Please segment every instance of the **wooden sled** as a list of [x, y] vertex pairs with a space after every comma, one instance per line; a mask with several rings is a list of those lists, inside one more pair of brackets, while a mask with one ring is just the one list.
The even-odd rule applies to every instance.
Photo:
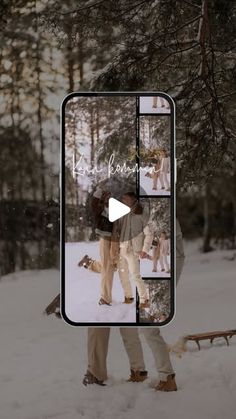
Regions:
[[227, 344], [228, 347], [229, 345], [229, 339], [233, 338], [231, 337], [235, 335], [236, 335], [236, 330], [227, 330], [225, 331], [218, 331], [202, 333], [184, 336], [184, 338], [185, 342], [190, 341], [194, 341], [197, 345], [199, 350], [201, 349], [200, 344], [199, 342], [203, 340], [210, 340], [211, 345], [215, 339], [221, 337], [224, 338]]
[[60, 292], [51, 302], [45, 309], [44, 312], [48, 315], [50, 315], [54, 313], [57, 317], [61, 317], [60, 312]]

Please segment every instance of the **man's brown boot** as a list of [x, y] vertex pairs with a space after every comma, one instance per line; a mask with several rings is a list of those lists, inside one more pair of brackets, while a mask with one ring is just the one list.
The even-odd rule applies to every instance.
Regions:
[[106, 385], [102, 380], [98, 380], [90, 371], [87, 371], [82, 382], [85, 386], [92, 384], [96, 384], [102, 386], [106, 386]]
[[125, 299], [123, 303], [126, 304], [130, 304], [134, 302], [134, 297], [125, 297]]
[[131, 373], [129, 379], [128, 378], [127, 382], [142, 382], [147, 379], [148, 375], [148, 372], [146, 371], [135, 370], [131, 369]]
[[172, 375], [168, 375], [167, 380], [168, 381], [160, 381], [158, 385], [155, 388], [156, 391], [161, 391], [166, 392], [177, 391], [177, 387], [175, 379], [175, 374], [170, 374]]
[[145, 300], [145, 302], [141, 302], [139, 305], [139, 308], [142, 309], [146, 308], [150, 308], [150, 305], [149, 300]]

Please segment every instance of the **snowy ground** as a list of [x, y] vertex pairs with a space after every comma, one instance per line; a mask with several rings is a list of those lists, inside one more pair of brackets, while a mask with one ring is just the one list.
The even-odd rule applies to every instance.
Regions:
[[[99, 306], [98, 301], [100, 298], [100, 274], [95, 273], [84, 269], [77, 266], [78, 262], [86, 253], [95, 260], [99, 260], [99, 242], [91, 242], [87, 243], [83, 242], [81, 243], [67, 243], [65, 249], [66, 261], [65, 265], [66, 285], [66, 312], [69, 319], [75, 322], [123, 322], [127, 323], [136, 321], [136, 303], [130, 304], [123, 304], [124, 296], [117, 271], [114, 275], [113, 292], [113, 300], [112, 307], [106, 306]], [[133, 295], [136, 296], [135, 286], [133, 286]]]
[[[66, 259], [65, 257], [66, 311], [67, 317], [74, 322], [108, 322], [112, 323], [116, 322], [127, 323], [136, 321], [136, 306], [135, 302], [129, 305], [123, 304], [124, 296], [120, 282], [118, 273], [114, 273], [113, 294], [113, 300], [112, 307], [106, 306], [99, 306], [98, 301], [100, 297], [100, 274], [78, 267], [78, 263], [86, 253], [95, 260], [99, 260], [99, 242], [90, 242], [88, 243], [82, 242], [80, 243], [66, 243], [65, 251]], [[142, 276], [148, 278], [158, 277], [159, 278], [169, 278], [170, 274], [160, 271], [160, 267], [158, 263], [159, 272], [152, 273], [152, 262], [146, 259], [141, 261], [140, 267]], [[134, 284], [131, 277], [131, 282], [133, 286], [133, 296], [137, 295]]]
[[[162, 272], [161, 273], [161, 268], [159, 263], [158, 261], [157, 267], [158, 271], [156, 272], [152, 272], [153, 266], [153, 262], [150, 260], [146, 259], [142, 259], [141, 261], [140, 259], [140, 270], [142, 277], [147, 278], [170, 278], [170, 273]], [[170, 267], [170, 256], [166, 257], [168, 258], [169, 265]]]
[[[161, 189], [161, 185], [159, 180], [158, 179], [157, 186], [157, 190], [153, 190], [152, 188], [153, 182], [152, 178], [145, 176], [149, 169], [150, 168], [146, 167], [145, 170], [140, 170], [140, 194], [143, 195], [155, 195], [170, 196], [170, 191], [165, 190]], [[168, 178], [170, 184], [170, 175], [168, 175]]]
[[[145, 96], [140, 98], [140, 113], [155, 113], [153, 114], [162, 113], [170, 113], [170, 109], [166, 107], [161, 107], [160, 99], [158, 97], [157, 108], [154, 108], [152, 107], [153, 103], [153, 99], [154, 98]], [[165, 104], [168, 106], [167, 100], [163, 99]]]
[[[59, 290], [59, 271], [46, 271], [22, 272], [4, 277], [0, 285], [0, 325], [1, 331], [0, 376], [1, 387], [0, 392], [1, 419], [134, 419], [151, 419], [155, 418], [170, 419], [206, 419], [234, 419], [236, 408], [236, 365], [235, 361], [236, 345], [236, 337], [232, 338], [228, 348], [223, 340], [216, 341], [212, 346], [207, 342], [202, 345], [202, 350], [198, 351], [194, 344], [189, 345], [189, 350], [181, 359], [173, 358], [179, 389], [176, 393], [156, 393], [149, 386], [150, 381], [142, 384], [134, 384], [123, 382], [129, 372], [128, 362], [122, 346], [118, 330], [113, 329], [110, 342], [108, 365], [110, 376], [107, 387], [102, 388], [95, 386], [84, 388], [81, 382], [86, 366], [86, 330], [69, 326], [53, 316], [48, 318], [42, 314], [44, 308]], [[222, 259], [226, 254], [231, 256], [232, 252], [216, 252], [205, 255], [197, 253], [195, 245], [186, 244], [187, 260], [177, 293], [177, 313], [172, 323], [163, 328], [163, 334], [169, 343], [173, 343], [183, 334], [203, 331], [235, 328], [235, 280], [236, 262]], [[151, 381], [156, 377], [152, 355], [144, 342], [144, 354]]]

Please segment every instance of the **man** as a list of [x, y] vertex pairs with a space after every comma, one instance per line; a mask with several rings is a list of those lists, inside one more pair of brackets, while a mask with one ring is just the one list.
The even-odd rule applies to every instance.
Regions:
[[[112, 234], [109, 241], [109, 245], [105, 257], [110, 259], [109, 263], [106, 259], [106, 265], [109, 265], [114, 270], [117, 266], [125, 298], [124, 303], [129, 304], [134, 301], [132, 287], [130, 281], [129, 274], [133, 277], [138, 291], [140, 301], [139, 308], [145, 308], [149, 306], [146, 286], [140, 274], [140, 265], [139, 258], [146, 258], [152, 243], [153, 234], [147, 222], [150, 215], [145, 214], [143, 209], [136, 199], [136, 195], [132, 192], [128, 192], [123, 195], [122, 200], [125, 204], [131, 208], [131, 212], [114, 224]], [[83, 266], [94, 272], [103, 272], [103, 261], [98, 262], [85, 255], [77, 266]], [[110, 283], [109, 294], [110, 302], [111, 299], [112, 282], [109, 275], [109, 281], [107, 287]], [[105, 279], [101, 281], [106, 284], [107, 277], [104, 275]], [[120, 251], [117, 250], [119, 245]], [[100, 245], [101, 247], [101, 238]]]
[[170, 256], [170, 240], [168, 237], [166, 232], [164, 231], [161, 232], [159, 243], [160, 245], [160, 254], [159, 261], [162, 273], [163, 272], [170, 273], [170, 269], [168, 259], [169, 254]]
[[[160, 95], [159, 99], [160, 99], [161, 108], [165, 107], [166, 108], [169, 110], [169, 102], [168, 104], [167, 100], [163, 99]], [[153, 103], [152, 108], [155, 109], [158, 107], [157, 104], [158, 97], [156, 96], [154, 96], [153, 99]]]
[[137, 200], [135, 193], [131, 192], [128, 192], [123, 195], [122, 200], [123, 203], [131, 208], [130, 213], [120, 219], [120, 238], [119, 236], [120, 248], [119, 274], [123, 288], [125, 291], [125, 295], [130, 295], [132, 292], [131, 285], [129, 279], [129, 272], [135, 282], [140, 300], [139, 308], [144, 308], [149, 307], [148, 295], [145, 283], [140, 274], [140, 259], [146, 258], [149, 250], [152, 244], [153, 234], [148, 223], [149, 214], [145, 214], [144, 210]]
[[[155, 327], [153, 328], [145, 327], [142, 330], [148, 344], [153, 354], [157, 371], [159, 375], [159, 381], [154, 390], [167, 392], [172, 391], [176, 391], [177, 387], [175, 379], [175, 374], [171, 362], [167, 346], [163, 338], [160, 333], [160, 329]], [[104, 380], [107, 378], [106, 359], [108, 348], [109, 332], [109, 328], [102, 329], [98, 328], [90, 328], [88, 332], [88, 370], [83, 381], [85, 385], [95, 383], [102, 385]], [[130, 381], [144, 381], [139, 378], [142, 377], [148, 378], [144, 374], [145, 369], [144, 364], [136, 370], [134, 369], [139, 365], [133, 362], [140, 356], [140, 342], [138, 332], [138, 328], [121, 328], [126, 331], [126, 343], [125, 348], [128, 354], [131, 368], [131, 372]], [[184, 258], [184, 252], [181, 228], [177, 219], [176, 226], [176, 279], [178, 283], [183, 268]]]
[[111, 305], [112, 299], [112, 291], [114, 268], [110, 254], [112, 240], [111, 239], [113, 226], [108, 217], [108, 202], [111, 194], [106, 190], [102, 190], [99, 186], [93, 195], [92, 204], [92, 210], [94, 215], [96, 227], [96, 233], [100, 236], [99, 243], [100, 252], [101, 268], [101, 296], [99, 301], [99, 305]]

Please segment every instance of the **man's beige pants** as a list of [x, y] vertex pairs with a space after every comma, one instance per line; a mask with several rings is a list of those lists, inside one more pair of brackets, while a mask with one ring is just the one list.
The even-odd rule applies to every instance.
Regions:
[[169, 271], [169, 269], [170, 269], [167, 255], [163, 255], [160, 253], [159, 261], [161, 269], [166, 269], [164, 270]]
[[153, 265], [153, 269], [156, 270], [157, 270], [157, 265], [160, 255], [160, 249], [158, 245], [153, 247], [153, 253], [152, 251], [153, 255], [152, 257]]
[[135, 282], [140, 300], [140, 302], [145, 302], [146, 299], [148, 299], [147, 290], [145, 283], [142, 279], [140, 272], [140, 263], [138, 255], [132, 250], [129, 251], [125, 248], [120, 247], [119, 274], [121, 282], [126, 297], [132, 297], [132, 290], [129, 278], [129, 272]]
[[[157, 101], [158, 97], [156, 96], [154, 97], [153, 98], [153, 105], [152, 105], [155, 109], [157, 106]], [[161, 97], [159, 97], [161, 105], [161, 107], [164, 107], [166, 102], [166, 100]], [[166, 107], [169, 108], [168, 104], [168, 102]]]
[[[88, 370], [99, 380], [103, 381], [107, 379], [107, 369], [106, 362], [108, 350], [108, 346], [110, 333], [110, 328], [88, 328], [88, 339], [87, 343], [88, 359]], [[142, 348], [138, 333], [136, 328], [120, 328], [120, 331], [127, 354], [129, 359], [130, 367], [135, 370], [144, 370], [145, 368]]]
[[163, 188], [169, 189], [170, 187], [170, 185], [167, 173], [165, 172], [160, 172], [159, 178], [162, 189]]
[[159, 173], [153, 173], [152, 177], [153, 181], [153, 189], [157, 189], [157, 185], [159, 176]]
[[[129, 277], [129, 272], [132, 274], [133, 273], [134, 278], [136, 281], [137, 288], [139, 293], [141, 303], [147, 299], [147, 292], [146, 287], [139, 272], [139, 261], [138, 257], [130, 256], [125, 253], [125, 256], [121, 256], [118, 263], [119, 275], [121, 283], [124, 293], [125, 297], [129, 298], [133, 298], [133, 292]], [[113, 282], [111, 281], [106, 282], [106, 277], [108, 276], [104, 275], [104, 280], [102, 280], [102, 297], [108, 302], [112, 302], [105, 299], [108, 298], [107, 289], [109, 289], [109, 296], [111, 293], [111, 288], [107, 286]], [[93, 260], [88, 268], [91, 272], [102, 273], [102, 263], [96, 260]], [[115, 267], [112, 264], [113, 272]]]
[[[106, 361], [108, 349], [108, 345], [110, 332], [110, 328], [88, 328], [88, 339], [87, 343], [88, 353], [88, 370], [98, 379], [103, 381], [107, 379], [107, 372]], [[141, 329], [153, 354], [157, 370], [159, 374], [159, 379], [163, 381], [167, 381], [167, 376], [174, 372], [171, 362], [167, 346], [163, 338], [160, 333], [160, 329], [156, 327], [155, 328], [145, 327]], [[120, 332], [122, 336], [124, 344], [130, 363], [130, 368], [138, 370], [145, 370], [142, 347], [138, 332], [138, 328], [120, 328]], [[176, 279], [179, 280], [182, 271], [184, 260], [184, 253], [183, 256], [176, 258]]]
[[112, 301], [112, 289], [113, 281], [114, 267], [110, 256], [111, 244], [111, 240], [108, 238], [100, 238], [100, 250], [101, 272], [101, 296], [107, 303], [111, 303]]
[[[170, 358], [168, 349], [166, 344], [163, 338], [160, 333], [160, 329], [155, 327], [155, 328], [144, 327], [142, 330], [144, 336], [152, 352], [155, 361], [155, 365], [157, 370], [159, 374], [159, 379], [163, 381], [167, 381], [167, 376], [174, 373]], [[176, 280], [178, 283], [183, 268], [184, 260], [184, 253], [182, 253], [182, 256], [176, 258]]]

